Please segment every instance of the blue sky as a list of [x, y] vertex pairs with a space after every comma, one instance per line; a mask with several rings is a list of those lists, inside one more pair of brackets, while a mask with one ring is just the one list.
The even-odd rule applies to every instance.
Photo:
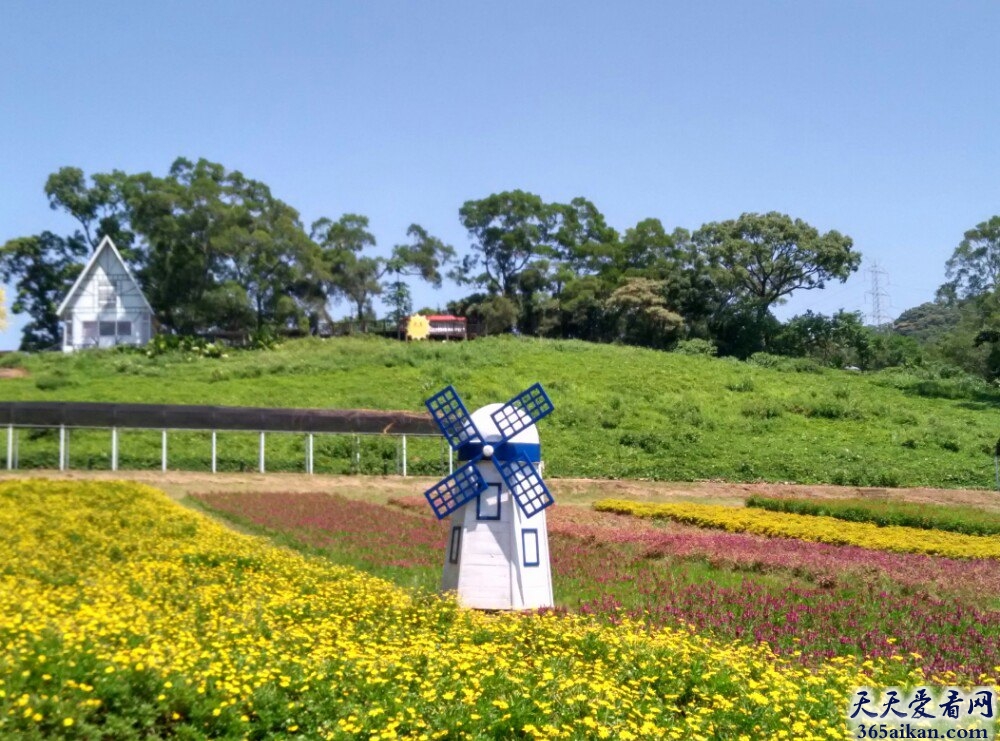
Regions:
[[[929, 299], [944, 278], [944, 263], [966, 230], [1000, 212], [1000, 4], [993, 2], [543, 2], [110, 2], [90, 3], [5, 1], [0, 10], [0, 242], [46, 229], [69, 233], [74, 223], [48, 208], [42, 189], [46, 177], [61, 166], [164, 174], [175, 157], [208, 158], [266, 183], [308, 222], [349, 212], [367, 214], [382, 251], [404, 240], [407, 226], [415, 221], [463, 251], [469, 243], [456, 215], [462, 202], [514, 187], [531, 191], [551, 202], [587, 196], [620, 231], [648, 217], [691, 229], [747, 211], [779, 211], [852, 236], [866, 263], [846, 284], [796, 294], [777, 313], [783, 318], [805, 311], [871, 310], [869, 266], [878, 261], [891, 315]], [[464, 291], [448, 284], [439, 292], [415, 285], [416, 305], [440, 305]], [[20, 322], [0, 334], [0, 350], [17, 346]]]

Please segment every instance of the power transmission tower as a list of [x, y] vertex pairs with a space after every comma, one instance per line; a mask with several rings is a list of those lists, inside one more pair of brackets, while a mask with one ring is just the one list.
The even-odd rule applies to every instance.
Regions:
[[871, 298], [871, 304], [870, 323], [878, 330], [888, 329], [890, 319], [886, 312], [891, 306], [889, 295], [884, 286], [888, 284], [888, 273], [880, 267], [876, 260], [868, 269], [871, 281], [871, 290], [865, 294]]

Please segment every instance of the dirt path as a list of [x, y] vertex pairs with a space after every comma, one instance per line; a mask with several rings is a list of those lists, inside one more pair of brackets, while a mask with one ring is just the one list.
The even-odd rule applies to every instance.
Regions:
[[[696, 501], [738, 505], [751, 494], [822, 499], [856, 497], [884, 498], [916, 502], [969, 505], [1000, 512], [1000, 493], [986, 490], [953, 490], [922, 488], [884, 489], [814, 485], [710, 482], [659, 482], [587, 479], [552, 479], [547, 482], [559, 503], [587, 504], [599, 498], [615, 497], [653, 501]], [[104, 480], [127, 479], [150, 484], [179, 499], [190, 493], [225, 491], [335, 492], [344, 496], [384, 501], [389, 498], [420, 494], [436, 482], [434, 478], [389, 476], [380, 477], [289, 474], [252, 474], [142, 471], [92, 472], [26, 471], [0, 474], [0, 481], [20, 477], [36, 477], [84, 480]]]

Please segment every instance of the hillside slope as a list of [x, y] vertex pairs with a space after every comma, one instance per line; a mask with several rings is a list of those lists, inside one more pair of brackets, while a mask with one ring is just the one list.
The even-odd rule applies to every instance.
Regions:
[[110, 351], [28, 357], [23, 361], [28, 377], [0, 379], [0, 398], [21, 399], [202, 403], [237, 405], [421, 410], [424, 398], [451, 382], [470, 408], [506, 399], [536, 380], [544, 383], [558, 410], [539, 426], [549, 475], [612, 478], [763, 480], [879, 486], [992, 487], [993, 447], [1000, 429], [1000, 398], [988, 388], [923, 379], [901, 372], [870, 374], [818, 369], [792, 361], [770, 368], [735, 361], [579, 342], [502, 337], [450, 344], [405, 343], [367, 338], [294, 341], [270, 352], [235, 352], [218, 360], [174, 354], [154, 358]]

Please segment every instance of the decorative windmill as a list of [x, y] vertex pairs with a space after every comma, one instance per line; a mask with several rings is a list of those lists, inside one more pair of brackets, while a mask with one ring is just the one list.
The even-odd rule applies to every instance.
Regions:
[[552, 412], [554, 407], [541, 385], [536, 383], [504, 404], [490, 404], [470, 414], [451, 385], [426, 401], [426, 406], [451, 447], [465, 464], [424, 493], [439, 520], [451, 515], [452, 524], [442, 580], [442, 590], [455, 590], [461, 605], [483, 609], [531, 609], [553, 606], [553, 601], [545, 509], [554, 501], [535, 464], [540, 463], [540, 446], [535, 423]]

